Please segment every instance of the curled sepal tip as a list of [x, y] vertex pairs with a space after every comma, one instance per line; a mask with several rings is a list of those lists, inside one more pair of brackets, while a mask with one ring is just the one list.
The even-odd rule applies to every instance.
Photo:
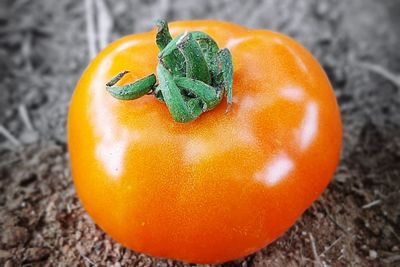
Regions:
[[165, 20], [161, 19], [160, 19], [156, 21], [157, 30], [156, 39], [156, 43], [159, 48], [160, 49], [164, 49], [167, 45], [172, 39], [172, 38], [169, 31], [167, 22]]
[[131, 100], [139, 98], [147, 94], [152, 91], [156, 82], [156, 76], [153, 74], [147, 76], [132, 83], [126, 85], [120, 86], [115, 86], [115, 84], [125, 76], [130, 71], [123, 71], [110, 80], [106, 85], [107, 91], [114, 97], [121, 100]]

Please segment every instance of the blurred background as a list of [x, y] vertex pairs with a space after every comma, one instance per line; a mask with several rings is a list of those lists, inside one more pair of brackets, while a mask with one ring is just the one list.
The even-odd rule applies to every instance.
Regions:
[[341, 162], [333, 181], [321, 197], [286, 234], [271, 245], [244, 259], [224, 264], [233, 266], [400, 266], [400, 1], [390, 0], [300, 1], [296, 0], [254, 1], [126, 0], [122, 1], [92, 0], [81, 1], [23, 0], [0, 0], [0, 266], [183, 266], [183, 263], [153, 258], [127, 250], [113, 241], [94, 225], [77, 200], [70, 175], [66, 142], [66, 117], [70, 98], [78, 79], [94, 55], [110, 42], [125, 35], [150, 30], [157, 18], [165, 18], [170, 21], [177, 20], [210, 18], [230, 21], [254, 28], [266, 28], [282, 32], [295, 38], [307, 47], [320, 62], [331, 80], [340, 105], [344, 126], [344, 143]]

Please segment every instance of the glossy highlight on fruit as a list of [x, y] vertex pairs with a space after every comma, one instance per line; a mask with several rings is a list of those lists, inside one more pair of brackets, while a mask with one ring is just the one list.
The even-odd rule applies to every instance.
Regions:
[[341, 119], [334, 92], [321, 66], [303, 46], [287, 36], [266, 30], [251, 30], [231, 23], [205, 20], [173, 22], [169, 26], [173, 36], [189, 31], [203, 31], [212, 37], [220, 47], [227, 47], [232, 54], [233, 68], [233, 103], [227, 114], [225, 101], [189, 123], [175, 123], [164, 104], [149, 95], [130, 101], [122, 101], [110, 96], [104, 85], [119, 72], [129, 70], [120, 83], [129, 83], [156, 72], [158, 49], [155, 43], [155, 31], [127, 36], [116, 41], [106, 48], [91, 62], [78, 83], [71, 101], [68, 119], [68, 141], [73, 179], [81, 202], [94, 221], [113, 238], [128, 248], [154, 256], [176, 259], [194, 263], [217, 263], [240, 258], [256, 251], [278, 238], [290, 227], [323, 191], [331, 179], [339, 160], [342, 137]]

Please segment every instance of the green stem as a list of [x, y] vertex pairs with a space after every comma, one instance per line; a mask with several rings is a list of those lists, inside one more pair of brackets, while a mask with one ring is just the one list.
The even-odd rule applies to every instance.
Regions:
[[[175, 75], [183, 76], [185, 71], [185, 62], [184, 58], [182, 54], [175, 50], [163, 58], [163, 62], [170, 71]], [[156, 43], [160, 50], [163, 50], [172, 40], [171, 34], [170, 34], [167, 22], [164, 20], [158, 20], [156, 23], [157, 26]]]
[[163, 20], [157, 20], [157, 26], [156, 43], [160, 50], [158, 57], [159, 61], [157, 68], [158, 84], [156, 84], [156, 76], [153, 74], [129, 84], [118, 86], [116, 85], [128, 71], [123, 71], [111, 79], [106, 85], [106, 89], [113, 97], [123, 100], [133, 100], [147, 94], [151, 94], [167, 105], [169, 111], [176, 122], [189, 122], [199, 117], [202, 113], [210, 110], [216, 107], [221, 101], [225, 92], [228, 105], [226, 110], [228, 111], [232, 103], [232, 93], [233, 73], [232, 58], [228, 49], [219, 49], [218, 45], [210, 36], [205, 33], [197, 31], [183, 33], [172, 39], [167, 22]]
[[161, 20], [157, 20], [156, 25], [157, 26], [156, 43], [160, 50], [164, 49], [172, 39], [171, 34], [170, 34], [167, 22], [165, 20], [159, 19]]
[[[165, 48], [161, 50], [158, 56], [159, 58], [163, 58], [171, 53], [177, 49], [177, 43], [179, 40], [184, 34], [179, 34], [178, 36], [168, 43], [168, 44]], [[209, 45], [216, 46], [217, 50], [214, 52], [218, 51], [218, 47], [215, 41], [208, 35], [206, 33], [197, 31], [192, 31], [194, 32], [190, 32], [194, 40], [198, 41], [205, 40]]]
[[185, 77], [178, 77], [174, 79], [176, 85], [187, 90], [195, 95], [205, 103], [204, 111], [213, 109], [215, 107], [221, 102], [222, 98], [222, 91], [217, 91], [211, 86], [201, 81]]
[[[202, 108], [200, 105], [200, 101], [193, 99], [189, 104], [185, 102], [184, 98], [182, 98], [181, 91], [174, 82], [173, 77], [167, 69], [162, 64], [158, 64], [157, 68], [157, 72], [159, 79], [159, 87], [163, 95], [163, 98], [167, 106], [175, 121], [180, 122], [188, 122], [198, 117], [202, 112]], [[199, 104], [196, 106], [196, 102]]]
[[232, 57], [230, 51], [226, 48], [219, 50], [217, 56], [219, 59], [219, 66], [222, 66], [222, 75], [223, 79], [222, 84], [225, 90], [227, 99], [227, 105], [226, 112], [229, 112], [230, 108], [232, 104], [232, 94], [233, 74]]
[[193, 38], [196, 40], [201, 48], [203, 54], [206, 61], [208, 65], [212, 65], [213, 63], [212, 62], [216, 54], [219, 50], [218, 46], [214, 40], [209, 36], [203, 33], [199, 32], [194, 32], [196, 33], [192, 33]]
[[211, 82], [211, 78], [207, 63], [202, 53], [202, 51], [199, 45], [193, 38], [192, 33], [186, 33], [178, 40], [177, 45], [178, 49], [183, 55], [185, 59], [186, 67], [186, 77], [200, 80], [208, 84]]

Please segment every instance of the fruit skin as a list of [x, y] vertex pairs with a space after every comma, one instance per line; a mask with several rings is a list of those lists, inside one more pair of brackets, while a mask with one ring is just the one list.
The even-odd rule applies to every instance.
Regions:
[[169, 24], [173, 36], [186, 31], [200, 30], [208, 33], [220, 46], [229, 48], [232, 54], [234, 67], [233, 104], [229, 113], [225, 113], [226, 104], [222, 104], [190, 123], [180, 124], [173, 121], [165, 105], [149, 95], [129, 102], [114, 99], [105, 89], [105, 84], [114, 75], [124, 70], [131, 70], [124, 83], [130, 82], [155, 72], [158, 50], [155, 44], [155, 31], [127, 36], [118, 40], [102, 51], [90, 64], [80, 79], [71, 101], [68, 119], [68, 141], [73, 178], [78, 195], [84, 207], [93, 219], [105, 232], [128, 248], [154, 256], [170, 258], [196, 263], [217, 263], [239, 258], [256, 251], [273, 241], [288, 229], [322, 192], [331, 179], [339, 160], [342, 137], [342, 128], [339, 109], [330, 83], [319, 64], [305, 48], [289, 37], [266, 30], [250, 30], [231, 23], [216, 21], [182, 21]]

